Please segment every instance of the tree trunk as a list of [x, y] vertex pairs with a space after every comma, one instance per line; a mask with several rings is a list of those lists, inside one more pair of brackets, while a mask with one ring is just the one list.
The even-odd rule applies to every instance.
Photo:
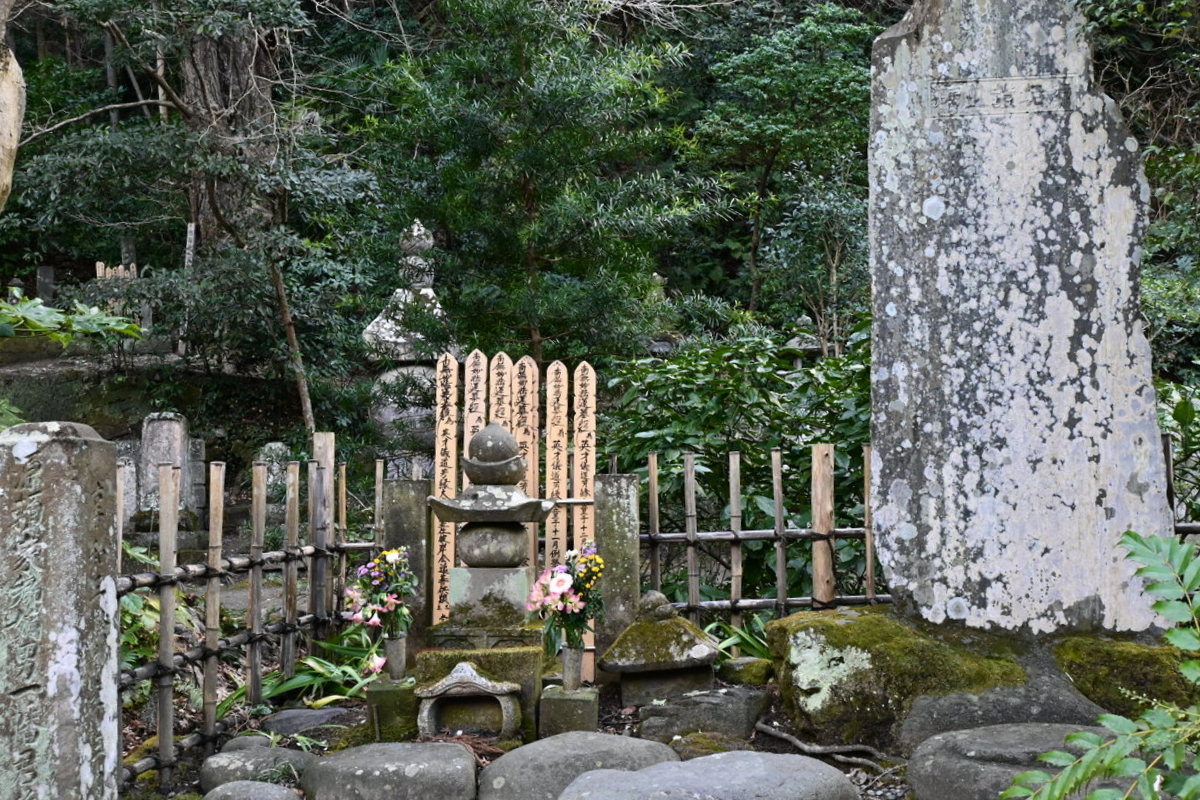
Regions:
[[2, 211], [12, 189], [12, 178], [25, 107], [25, 85], [21, 69], [6, 43], [7, 23], [15, 0], [0, 0], [0, 211]]

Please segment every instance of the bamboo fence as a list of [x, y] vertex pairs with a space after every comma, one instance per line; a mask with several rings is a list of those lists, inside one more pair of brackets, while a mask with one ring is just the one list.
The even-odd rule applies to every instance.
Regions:
[[[317, 434], [316, 459], [308, 462], [307, 544], [301, 544], [301, 462], [287, 462], [284, 475], [283, 550], [264, 552], [268, 496], [267, 463], [254, 462], [252, 472], [249, 554], [225, 555], [223, 537], [226, 491], [224, 462], [209, 463], [208, 539], [204, 562], [177, 564], [179, 517], [180, 468], [169, 464], [159, 465], [160, 504], [157, 571], [117, 576], [118, 597], [141, 589], [158, 595], [158, 653], [155, 659], [121, 671], [118, 688], [123, 692], [150, 680], [157, 700], [158, 751], [122, 768], [122, 785], [128, 785], [146, 771], [157, 770], [161, 788], [172, 785], [172, 770], [181, 751], [201, 746], [210, 751], [218, 735], [230, 728], [230, 719], [217, 718], [220, 656], [244, 650], [246, 702], [252, 706], [263, 702], [264, 644], [272, 637], [279, 645], [279, 668], [284, 677], [293, 676], [302, 647], [301, 634], [310, 642], [319, 641], [336, 621], [336, 599], [341, 597], [347, 558], [353, 552], [382, 550], [382, 461], [376, 461], [372, 541], [347, 542], [347, 497], [345, 464], [337, 465], [334, 481], [332, 434]], [[185, 584], [204, 588], [203, 642], [186, 650], [178, 649], [176, 591]], [[221, 631], [222, 579], [235, 575], [248, 577], [248, 601], [243, 629], [223, 637]], [[178, 683], [199, 667], [202, 714], [199, 730], [176, 732], [174, 694]], [[283, 581], [283, 618], [269, 623], [264, 620], [263, 586], [266, 570], [280, 570]], [[308, 611], [302, 614], [299, 609], [301, 570], [308, 576]], [[336, 498], [336, 518], [331, 505], [328, 498]]]
[[[871, 604], [891, 601], [890, 595], [879, 593], [875, 573], [875, 544], [870, 522], [870, 447], [862, 449], [865, 465], [864, 506], [867, 510], [864, 527], [835, 527], [834, 444], [819, 444], [812, 446], [811, 528], [790, 527], [786, 519], [782, 455], [780, 449], [771, 450], [772, 528], [743, 530], [742, 456], [737, 451], [728, 454], [728, 487], [729, 529], [698, 531], [696, 464], [695, 454], [683, 454], [683, 531], [663, 532], [662, 527], [659, 454], [650, 452], [647, 464], [648, 499], [647, 506], [647, 531], [640, 536], [647, 549], [650, 588], [661, 590], [663, 583], [663, 545], [684, 544], [687, 601], [674, 603], [696, 622], [702, 612], [729, 612], [731, 625], [742, 626], [743, 612], [770, 609], [777, 618], [796, 608], [827, 609], [838, 605]], [[775, 598], [749, 598], [744, 595], [744, 542], [771, 541], [775, 549], [774, 570]], [[864, 540], [865, 571], [863, 595], [839, 595], [835, 566], [835, 543], [838, 538]], [[728, 579], [729, 600], [700, 600], [702, 548], [711, 543], [729, 543]], [[788, 543], [795, 541], [811, 542], [812, 595], [805, 597], [788, 597]]]

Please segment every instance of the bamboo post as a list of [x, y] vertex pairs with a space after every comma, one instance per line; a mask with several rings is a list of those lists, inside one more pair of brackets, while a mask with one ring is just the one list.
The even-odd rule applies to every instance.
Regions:
[[247, 649], [247, 685], [246, 698], [251, 707], [262, 704], [262, 661], [261, 638], [263, 633], [262, 592], [263, 570], [261, 561], [265, 531], [267, 490], [267, 463], [256, 460], [252, 466], [252, 489], [250, 558], [251, 562], [249, 596], [247, 614], [251, 636]]
[[787, 544], [784, 536], [785, 522], [782, 469], [782, 456], [780, 448], [773, 448], [771, 454], [774, 539], [775, 551], [776, 603], [776, 617], [781, 618], [787, 614], [788, 583], [787, 566]]
[[347, 467], [345, 461], [338, 464], [337, 493], [337, 523], [335, 528], [336, 562], [335, 577], [328, 605], [334, 612], [340, 611], [342, 594], [346, 583], [347, 565], [347, 556], [345, 551], [340, 548], [346, 543], [348, 535], [348, 510]]
[[[740, 451], [731, 451], [729, 455], [729, 484], [730, 528], [735, 539], [731, 545], [731, 587], [730, 591], [731, 611], [731, 625], [741, 627], [743, 623], [743, 615], [737, 608], [742, 598], [743, 566], [743, 553], [739, 536], [742, 526], [741, 481], [740, 470]], [[740, 655], [735, 648], [735, 655]]]
[[383, 459], [376, 459], [375, 464], [374, 498], [373, 513], [373, 541], [376, 554], [383, 549], [383, 520], [382, 516], [383, 502], [383, 490], [385, 474], [385, 463]]
[[[290, 558], [284, 565], [284, 619], [286, 627], [283, 639], [281, 653], [281, 670], [286, 678], [291, 677], [295, 670], [297, 633], [295, 629], [298, 613], [298, 583], [299, 561]], [[299, 550], [300, 496], [300, 463], [295, 461], [287, 462], [285, 482], [285, 553], [290, 556], [295, 556]]]
[[316, 493], [313, 504], [314, 513], [312, 527], [314, 552], [310, 576], [310, 612], [315, 616], [314, 631], [314, 638], [319, 641], [326, 639], [328, 624], [327, 588], [329, 572], [329, 508], [326, 504], [327, 488], [329, 481], [329, 475], [321, 464], [314, 464]]
[[872, 509], [871, 509], [872, 451], [871, 445], [863, 446], [863, 463], [864, 485], [863, 489], [864, 525], [864, 549], [865, 565], [864, 590], [867, 601], [872, 604], [876, 604], [875, 545]]
[[158, 657], [157, 698], [159, 779], [161, 791], [165, 794], [171, 787], [174, 758], [174, 718], [173, 695], [174, 669], [175, 587], [174, 579], [178, 526], [180, 468], [168, 463], [158, 464], [159, 498], [159, 570], [161, 578], [168, 579], [159, 586], [160, 619]]
[[657, 591], [661, 591], [661, 556], [660, 545], [656, 538], [660, 531], [659, 514], [658, 454], [658, 452], [649, 452], [647, 466], [648, 474], [648, 520], [650, 575], [651, 588]]
[[833, 608], [836, 601], [836, 583], [834, 573], [834, 555], [832, 533], [834, 526], [834, 489], [833, 485], [834, 457], [834, 446], [830, 444], [819, 444], [812, 447], [812, 528], [819, 538], [813, 539], [812, 554], [813, 584], [813, 609]]
[[220, 600], [221, 582], [220, 577], [223, 534], [225, 463], [214, 462], [209, 465], [209, 537], [207, 558], [208, 574], [205, 604], [205, 653], [203, 680], [203, 729], [206, 753], [211, 753], [216, 732], [216, 716], [220, 629]]
[[687, 537], [687, 551], [686, 556], [688, 580], [688, 595], [689, 617], [693, 623], [697, 623], [699, 619], [699, 572], [697, 548], [697, 521], [695, 471], [695, 453], [685, 453], [684, 458], [684, 497], [685, 529]]

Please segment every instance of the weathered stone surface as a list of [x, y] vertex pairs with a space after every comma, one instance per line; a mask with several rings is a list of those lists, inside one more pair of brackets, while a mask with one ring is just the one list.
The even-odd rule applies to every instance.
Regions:
[[386, 680], [376, 680], [366, 687], [365, 695], [368, 706], [368, 719], [375, 741], [382, 742], [408, 741], [416, 738], [419, 731], [417, 722], [420, 702], [415, 694], [415, 687], [414, 683]]
[[600, 667], [606, 671], [618, 673], [661, 671], [713, 665], [719, 653], [715, 640], [693, 623], [680, 616], [659, 620], [639, 620], [626, 628], [600, 660]]
[[678, 757], [667, 745], [628, 737], [592, 732], [570, 732], [542, 739], [505, 754], [484, 769], [479, 776], [479, 800], [556, 800], [564, 789], [580, 774], [594, 769], [636, 770], [665, 761], [677, 761]]
[[955, 642], [955, 631], [944, 631], [945, 641], [894, 616], [886, 609], [857, 610], [844, 608], [834, 611], [800, 612], [767, 624], [767, 638], [780, 669], [778, 680], [782, 702], [803, 738], [828, 743], [865, 742], [887, 749], [895, 745], [898, 724], [917, 697], [958, 692], [980, 693], [997, 686], [1024, 684], [1028, 676], [1002, 639], [975, 632]]
[[596, 628], [596, 652], [603, 653], [609, 649], [623, 630], [634, 621], [636, 600], [640, 587], [640, 520], [638, 507], [639, 487], [637, 477], [633, 475], [597, 475], [595, 487], [595, 526], [597, 550], [606, 561], [602, 585], [605, 602], [605, 619], [598, 621]]
[[[411, 568], [415, 575], [430, 576], [430, 535], [429, 512], [426, 500], [432, 488], [431, 480], [385, 480], [383, 487], [383, 541], [388, 549], [406, 546]], [[431, 580], [422, 580], [417, 587], [417, 594], [407, 600], [412, 616], [408, 631], [410, 646], [408, 650], [409, 667], [413, 662], [417, 651], [426, 646], [428, 631], [431, 621]]]
[[408, 288], [397, 288], [382, 311], [363, 331], [362, 337], [370, 353], [398, 362], [411, 362], [429, 359], [423, 335], [411, 330], [411, 321], [406, 322], [406, 315], [426, 315], [441, 316], [443, 312], [433, 289], [428, 287], [417, 287], [415, 292]]
[[688, 669], [665, 670], [653, 672], [624, 673], [620, 679], [620, 691], [622, 704], [626, 706], [641, 706], [697, 692], [707, 692], [715, 686], [713, 671], [708, 667], [697, 667]]
[[204, 796], [204, 800], [296, 800], [300, 796], [290, 788], [274, 784], [255, 781], [234, 781], [222, 785], [209, 792]]
[[[533, 647], [495, 647], [485, 650], [455, 649], [425, 650], [417, 655], [415, 674], [419, 688], [429, 686], [448, 676], [458, 663], [466, 661], [476, 664], [480, 673], [495, 681], [519, 684], [520, 717], [521, 735], [525, 741], [532, 741], [536, 736], [537, 705], [541, 689], [543, 656], [541, 646]], [[486, 724], [486, 729], [495, 732], [500, 730], [503, 720], [502, 710], [498, 700], [489, 697], [461, 698], [449, 697], [439, 701], [431, 722], [438, 730], [447, 729], [451, 730], [468, 729], [475, 720]]]
[[327, 707], [318, 709], [300, 708], [282, 710], [264, 719], [261, 726], [263, 730], [283, 736], [290, 736], [327, 725], [338, 724], [354, 716], [353, 712], [346, 708]]
[[1094, 87], [1082, 13], [1066, 0], [999, 0], [987, 3], [920, 2], [875, 44], [871, 152], [871, 256], [874, 287], [873, 376], [873, 499], [879, 554], [899, 606], [932, 621], [960, 620], [969, 626], [1039, 632], [1097, 627], [1113, 630], [1145, 629], [1153, 619], [1116, 541], [1124, 530], [1163, 535], [1170, 531], [1148, 348], [1139, 319], [1136, 274], [1148, 191], [1137, 153], [1111, 102]]
[[[1026, 770], [1039, 769], [1054, 772], [1036, 757], [1050, 750], [1073, 750], [1064, 743], [1065, 736], [1083, 729], [1105, 737], [1109, 735], [1106, 729], [1074, 725], [1038, 723], [997, 725], [940, 734], [923, 742], [909, 761], [907, 779], [918, 800], [993, 800], [1010, 785], [1014, 776]], [[1101, 788], [1109, 784], [1097, 783], [1088, 788]]]
[[733, 800], [858, 800], [859, 794], [848, 778], [837, 769], [812, 758], [796, 755], [736, 751], [711, 755], [684, 762], [662, 763], [631, 773], [608, 769], [590, 771], [579, 776], [558, 796], [558, 800]]
[[275, 783], [293, 780], [302, 776], [318, 760], [317, 756], [302, 751], [279, 747], [253, 748], [217, 753], [205, 759], [200, 770], [201, 791], [208, 792], [222, 785], [236, 781], [253, 781]]
[[230, 739], [220, 748], [220, 752], [233, 752], [241, 750], [252, 749], [271, 746], [271, 738], [265, 735], [250, 733], [236, 736]]
[[385, 743], [356, 747], [323, 757], [306, 771], [301, 781], [307, 800], [428, 800], [475, 800], [476, 792], [475, 761], [470, 751], [456, 743]]
[[[2, 210], [11, 191], [13, 170], [16, 156], [25, 106], [25, 85], [21, 68], [10, 48], [5, 45], [0, 51], [0, 210]], [[0, 33], [4, 32], [8, 19], [0, 20]], [[11, 10], [11, 3], [5, 7]]]
[[549, 686], [543, 692], [539, 702], [538, 731], [540, 739], [572, 731], [594, 731], [598, 728], [599, 714], [599, 690], [592, 688], [567, 690], [559, 686]]
[[163, 412], [149, 414], [143, 422], [138, 468], [139, 509], [158, 510], [158, 465], [167, 463], [180, 467], [180, 508], [191, 508], [192, 465], [189, 456], [188, 422], [185, 416], [175, 413]]
[[116, 567], [115, 447], [85, 425], [60, 421], [17, 425], [0, 433], [0, 648], [0, 794], [16, 797], [20, 786], [38, 789], [38, 796], [77, 800], [116, 797], [119, 750], [119, 723]]
[[722, 681], [729, 683], [735, 683], [760, 686], [770, 683], [775, 674], [774, 664], [770, 659], [751, 657], [729, 658], [718, 665], [718, 675]]
[[944, 695], [925, 695], [915, 698], [900, 725], [899, 742], [901, 754], [909, 753], [924, 740], [943, 732], [1001, 724], [1034, 722], [1073, 724], [1079, 726], [1090, 726], [1105, 710], [1084, 696], [1064, 677], [1058, 674], [1032, 675], [1028, 684], [998, 687], [979, 693], [956, 692]]
[[677, 697], [661, 705], [642, 705], [639, 710], [639, 734], [642, 738], [668, 743], [678, 736], [699, 732], [712, 732], [748, 740], [754, 730], [755, 724], [765, 709], [769, 698], [765, 691], [741, 687], [733, 687]]

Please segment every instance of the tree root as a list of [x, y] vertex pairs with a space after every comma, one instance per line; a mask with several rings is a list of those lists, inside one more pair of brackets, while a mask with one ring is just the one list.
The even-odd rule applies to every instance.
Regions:
[[863, 752], [879, 760], [904, 763], [902, 759], [889, 756], [868, 745], [859, 744], [824, 746], [804, 742], [794, 736], [778, 730], [761, 721], [756, 723], [755, 730], [788, 742], [805, 754], [827, 756], [836, 762], [870, 768], [881, 774], [891, 771], [875, 761], [865, 758], [844, 754], [852, 752]]

